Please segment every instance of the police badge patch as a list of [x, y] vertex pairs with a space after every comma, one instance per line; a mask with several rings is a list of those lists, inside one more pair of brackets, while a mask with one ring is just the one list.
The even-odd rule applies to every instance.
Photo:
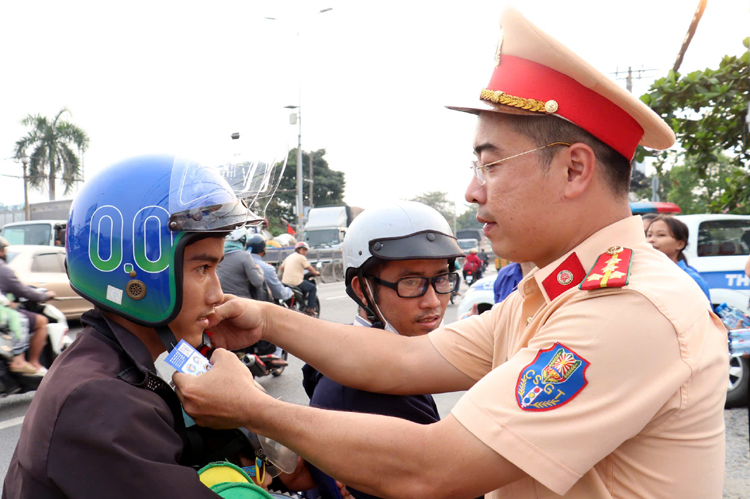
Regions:
[[544, 411], [553, 409], [561, 406], [573, 399], [587, 384], [585, 372], [590, 363], [565, 346], [556, 342], [551, 348], [540, 350], [535, 359], [520, 372], [516, 388], [516, 397], [520, 408], [527, 411]]

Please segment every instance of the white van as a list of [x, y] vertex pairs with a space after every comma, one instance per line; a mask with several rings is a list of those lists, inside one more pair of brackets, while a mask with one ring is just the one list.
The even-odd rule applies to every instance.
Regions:
[[15, 222], [7, 224], [2, 228], [2, 236], [12, 245], [31, 245], [54, 246], [65, 246], [66, 234], [67, 220], [29, 220], [31, 221]]
[[[690, 266], [694, 267], [708, 284], [710, 290], [711, 302], [715, 305], [726, 303], [750, 314], [750, 280], [745, 273], [745, 266], [750, 254], [750, 215], [709, 214], [685, 215], [675, 217], [687, 225], [689, 230], [688, 245], [684, 252]], [[730, 361], [730, 376], [727, 397], [727, 406], [745, 405], [748, 401], [748, 384], [750, 384], [750, 363], [747, 358], [732, 357]]]

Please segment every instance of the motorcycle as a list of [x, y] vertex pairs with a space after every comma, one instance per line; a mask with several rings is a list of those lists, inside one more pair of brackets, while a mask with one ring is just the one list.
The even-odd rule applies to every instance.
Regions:
[[[285, 302], [287, 307], [298, 312], [305, 313], [307, 306], [307, 298], [304, 292], [296, 286], [290, 286], [293, 292], [293, 294], [291, 298]], [[318, 318], [321, 310], [319, 297], [316, 296], [316, 299], [314, 304], [312, 316]], [[303, 279], [311, 282], [317, 286], [317, 282], [314, 276], [306, 270]], [[320, 264], [318, 264], [318, 268], [320, 268]]]
[[[46, 368], [50, 368], [55, 359], [68, 347], [72, 344], [72, 340], [68, 334], [69, 329], [67, 320], [61, 311], [49, 303], [31, 301], [21, 297], [16, 302], [20, 308], [45, 316], [48, 320], [47, 331], [47, 342], [40, 356], [40, 363]], [[8, 368], [6, 359], [0, 359], [0, 395], [4, 396], [32, 391], [37, 389], [43, 378], [39, 376], [26, 376], [11, 372]], [[39, 291], [46, 292], [43, 288]]]
[[278, 352], [276, 346], [271, 343], [261, 339], [259, 342], [241, 351], [235, 352], [243, 363], [246, 365], [255, 378], [270, 375], [274, 377], [280, 376], [288, 364], [288, 352], [282, 349]]
[[478, 271], [467, 269], [468, 270], [464, 270], [464, 278], [466, 282], [469, 287], [481, 277], [480, 273]]

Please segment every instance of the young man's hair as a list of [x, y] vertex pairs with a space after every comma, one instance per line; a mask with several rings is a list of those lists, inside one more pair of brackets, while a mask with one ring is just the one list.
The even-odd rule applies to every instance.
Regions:
[[[626, 158], [609, 146], [578, 126], [566, 120], [553, 116], [521, 116], [511, 115], [510, 125], [514, 131], [527, 137], [536, 145], [541, 147], [554, 142], [565, 142], [571, 144], [578, 142], [583, 143], [592, 148], [597, 161], [603, 168], [605, 178], [610, 188], [615, 195], [626, 196], [630, 188], [631, 164]], [[542, 165], [548, 168], [558, 148], [546, 148], [539, 151]]]

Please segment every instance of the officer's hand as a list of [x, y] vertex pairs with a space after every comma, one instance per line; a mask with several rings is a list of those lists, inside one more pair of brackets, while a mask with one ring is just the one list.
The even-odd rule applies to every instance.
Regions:
[[234, 353], [218, 348], [211, 357], [212, 367], [208, 372], [198, 376], [189, 375], [176, 372], [172, 378], [176, 388], [176, 392], [185, 410], [199, 425], [220, 429], [230, 429], [247, 426], [255, 411], [263, 410], [265, 404], [262, 399], [268, 396], [257, 390], [251, 373]]
[[215, 308], [214, 312], [208, 316], [209, 324], [206, 330], [212, 333], [211, 341], [213, 346], [230, 350], [237, 350], [245, 348], [262, 339], [264, 324], [264, 317], [263, 308], [258, 301], [234, 297], [230, 295], [225, 295], [225, 302]]
[[55, 299], [57, 295], [56, 294], [54, 291], [47, 291], [47, 297], [46, 301], [49, 301]]

